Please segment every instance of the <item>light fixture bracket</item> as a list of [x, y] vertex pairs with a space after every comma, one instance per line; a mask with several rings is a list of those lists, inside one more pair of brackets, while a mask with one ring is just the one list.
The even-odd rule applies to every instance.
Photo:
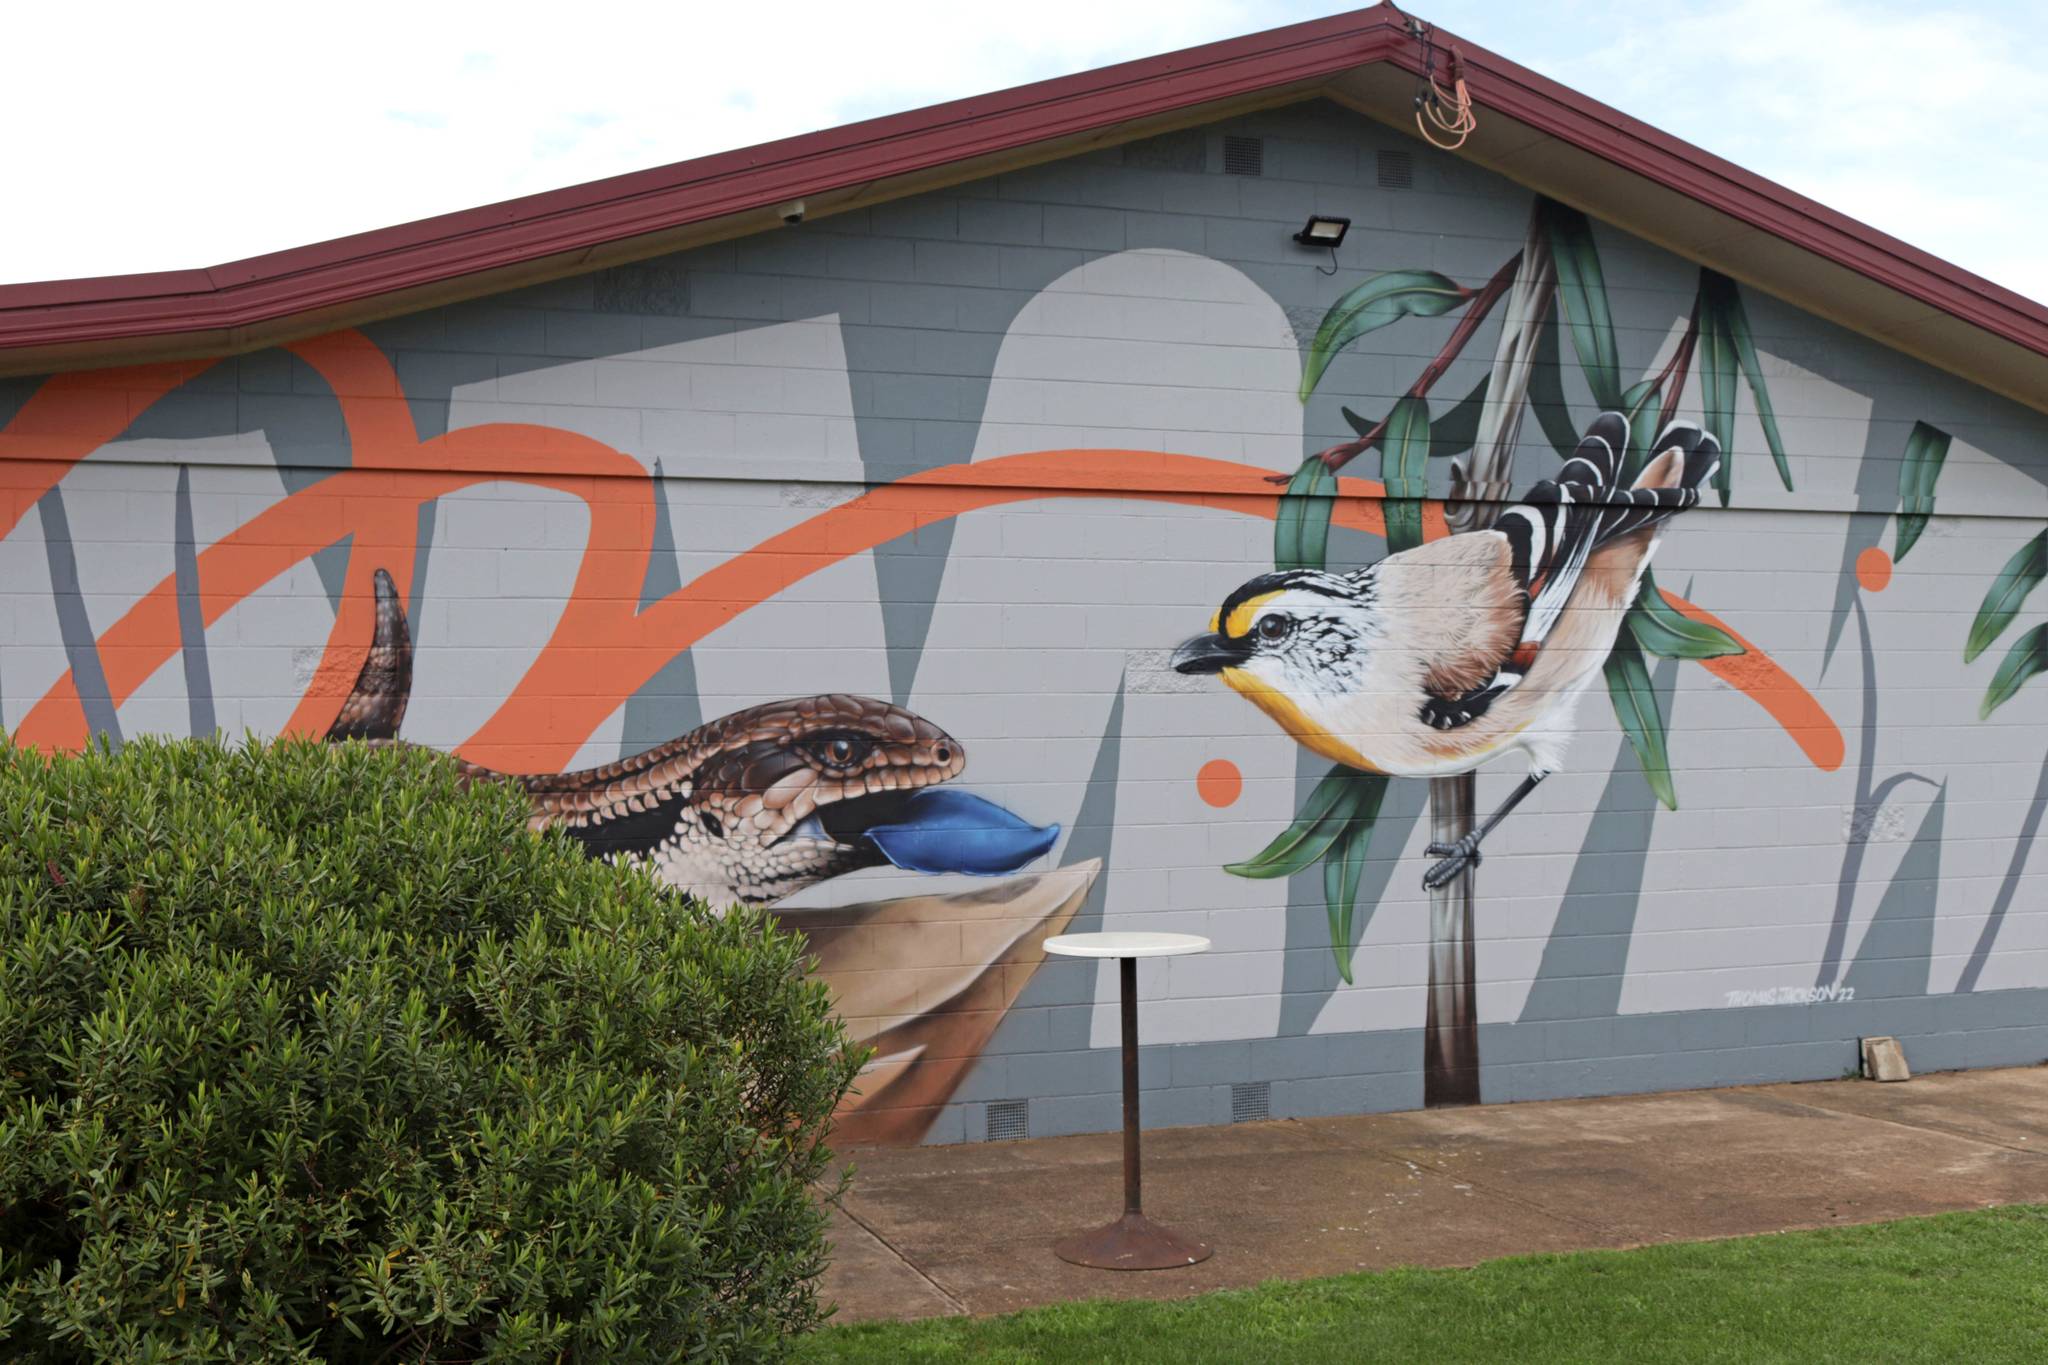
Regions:
[[1341, 244], [1348, 232], [1351, 222], [1348, 217], [1320, 214], [1313, 214], [1308, 219], [1303, 228], [1293, 235], [1293, 240], [1305, 247], [1334, 249]]

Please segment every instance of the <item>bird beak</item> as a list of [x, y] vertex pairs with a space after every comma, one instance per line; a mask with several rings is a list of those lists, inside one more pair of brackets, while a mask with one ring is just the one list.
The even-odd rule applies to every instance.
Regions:
[[1211, 633], [1188, 640], [1177, 649], [1171, 659], [1171, 665], [1178, 672], [1184, 674], [1218, 673], [1226, 668], [1242, 665], [1251, 657], [1249, 641], [1232, 639], [1219, 633]]

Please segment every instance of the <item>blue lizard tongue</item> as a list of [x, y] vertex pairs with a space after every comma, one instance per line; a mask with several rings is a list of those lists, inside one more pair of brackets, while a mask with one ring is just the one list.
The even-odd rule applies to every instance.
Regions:
[[998, 875], [1016, 871], [1054, 847], [1060, 825], [1034, 826], [1002, 807], [965, 791], [941, 787], [920, 789], [910, 796], [897, 823], [867, 828], [863, 833], [895, 867], [917, 872]]

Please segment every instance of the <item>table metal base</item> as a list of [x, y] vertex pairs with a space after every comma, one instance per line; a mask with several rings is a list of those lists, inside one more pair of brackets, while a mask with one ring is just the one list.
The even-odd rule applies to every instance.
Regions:
[[1058, 1257], [1072, 1264], [1112, 1270], [1155, 1270], [1193, 1265], [1212, 1255], [1210, 1246], [1152, 1222], [1141, 1212], [1140, 1095], [1137, 1011], [1136, 962], [1132, 957], [1119, 958], [1123, 1099], [1123, 1166], [1125, 1210], [1121, 1218], [1096, 1229], [1060, 1239], [1053, 1248]]
[[1055, 1254], [1067, 1262], [1088, 1267], [1116, 1270], [1149, 1270], [1175, 1268], [1198, 1263], [1212, 1255], [1212, 1247], [1152, 1222], [1141, 1213], [1132, 1212], [1102, 1227], [1062, 1239], [1054, 1244]]

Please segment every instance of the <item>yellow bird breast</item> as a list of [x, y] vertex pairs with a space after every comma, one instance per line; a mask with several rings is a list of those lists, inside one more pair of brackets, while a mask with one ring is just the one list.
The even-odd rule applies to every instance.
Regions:
[[1245, 670], [1225, 667], [1220, 674], [1227, 685], [1249, 699], [1306, 748], [1333, 761], [1364, 771], [1377, 773], [1384, 772], [1355, 749], [1309, 717], [1293, 699]]

